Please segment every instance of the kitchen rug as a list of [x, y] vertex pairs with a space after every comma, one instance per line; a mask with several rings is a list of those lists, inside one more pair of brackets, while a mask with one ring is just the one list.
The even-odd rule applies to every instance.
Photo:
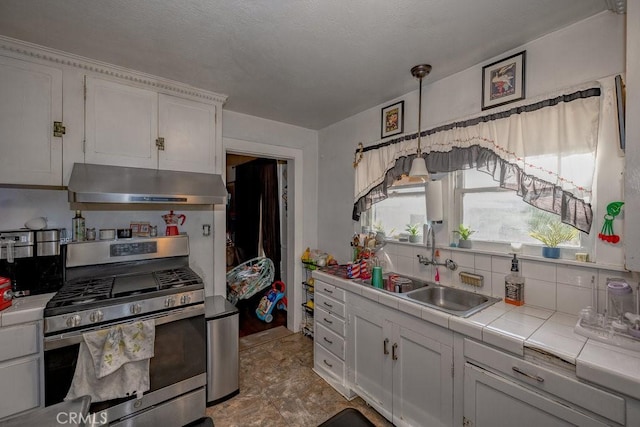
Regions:
[[320, 425], [319, 427], [375, 427], [375, 425], [358, 410], [354, 408], [346, 408], [341, 411]]
[[242, 351], [253, 347], [259, 345], [275, 340], [285, 337], [293, 333], [293, 332], [283, 326], [279, 326], [274, 328], [259, 332], [246, 336], [240, 338], [239, 343], [239, 350]]

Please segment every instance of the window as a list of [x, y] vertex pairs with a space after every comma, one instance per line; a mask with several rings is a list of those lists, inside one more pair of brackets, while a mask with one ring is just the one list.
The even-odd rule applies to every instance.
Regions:
[[362, 225], [368, 227], [373, 231], [384, 231], [388, 237], [400, 234], [406, 232], [407, 224], [418, 224], [423, 225], [426, 221], [426, 211], [425, 188], [424, 182], [417, 184], [410, 184], [399, 186], [394, 186], [388, 190], [388, 198], [373, 205], [370, 210], [366, 214], [362, 216]]
[[[529, 236], [529, 230], [536, 221], [559, 221], [559, 216], [537, 209], [523, 201], [515, 191], [502, 189], [498, 185], [489, 174], [473, 169], [457, 172], [456, 199], [460, 222], [475, 230], [472, 239], [476, 241], [507, 243], [518, 242], [526, 244], [541, 244], [541, 242]], [[570, 242], [565, 242], [560, 246], [577, 248], [581, 247], [580, 234]]]

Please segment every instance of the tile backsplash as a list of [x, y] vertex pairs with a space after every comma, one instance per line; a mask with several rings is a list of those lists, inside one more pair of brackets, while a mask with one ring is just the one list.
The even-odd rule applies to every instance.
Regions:
[[[561, 260], [546, 262], [542, 259], [519, 258], [521, 274], [525, 277], [525, 304], [531, 306], [552, 310], [577, 316], [580, 309], [597, 303], [599, 311], [604, 310], [606, 295], [605, 291], [607, 279], [612, 277], [624, 279], [633, 287], [635, 297], [639, 280], [637, 274], [619, 269], [607, 269], [586, 262], [584, 266], [571, 262], [563, 264]], [[438, 249], [439, 255], [436, 260], [443, 262], [448, 258], [454, 260], [459, 266], [454, 272], [442, 266], [437, 266], [441, 284], [498, 297], [504, 299], [504, 280], [506, 275], [510, 273], [512, 255], [477, 253], [472, 250], [464, 250], [444, 248]], [[383, 264], [383, 269], [418, 278], [433, 281], [435, 277], [435, 267], [426, 266], [418, 262], [417, 254], [430, 257], [430, 249], [417, 245], [398, 244], [390, 242], [377, 254]], [[481, 288], [461, 283], [459, 275], [461, 271], [469, 272], [483, 276], [483, 285]], [[597, 295], [595, 291], [597, 285]]]

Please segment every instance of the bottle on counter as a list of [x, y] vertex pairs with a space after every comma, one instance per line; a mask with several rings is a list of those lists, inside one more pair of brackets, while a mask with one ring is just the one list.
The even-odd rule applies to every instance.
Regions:
[[85, 220], [82, 216], [80, 209], [75, 211], [75, 216], [72, 220], [72, 241], [76, 242], [85, 241], [86, 239], [86, 231]]
[[511, 304], [519, 306], [524, 305], [524, 289], [525, 279], [520, 275], [519, 268], [519, 261], [517, 258], [516, 254], [513, 254], [513, 258], [511, 262], [511, 273], [505, 277], [505, 302]]

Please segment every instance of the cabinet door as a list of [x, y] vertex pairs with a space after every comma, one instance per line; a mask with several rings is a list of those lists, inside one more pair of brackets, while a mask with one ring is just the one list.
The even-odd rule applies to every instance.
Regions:
[[87, 163], [105, 164], [134, 167], [157, 168], [157, 152], [155, 144], [158, 127], [158, 95], [154, 92], [92, 77], [87, 77], [86, 112], [86, 136], [85, 159]]
[[392, 355], [393, 361], [393, 424], [398, 425], [425, 426], [448, 426], [452, 425], [453, 409], [453, 355], [452, 348], [401, 326], [395, 326]]
[[164, 139], [164, 150], [159, 153], [160, 168], [165, 169], [209, 173], [213, 173], [215, 165], [215, 128], [216, 110], [214, 105], [202, 103], [167, 95], [159, 94], [159, 136]]
[[8, 57], [0, 57], [0, 184], [50, 185], [62, 185], [62, 138], [53, 137], [53, 121], [62, 121], [62, 70]]
[[572, 408], [521, 386], [513, 382], [470, 364], [466, 362], [464, 374], [464, 418], [475, 427], [510, 427], [514, 425], [521, 427], [551, 427], [572, 426], [591, 427], [607, 425]]
[[40, 358], [36, 356], [17, 359], [0, 364], [0, 375], [3, 379], [0, 382], [0, 419], [25, 411], [39, 407], [42, 397], [40, 393]]
[[392, 404], [391, 361], [391, 328], [381, 315], [365, 311], [358, 307], [353, 307], [351, 311], [351, 329], [353, 341], [352, 358], [353, 384], [356, 391], [366, 401], [373, 406], [387, 418], [391, 419]]

